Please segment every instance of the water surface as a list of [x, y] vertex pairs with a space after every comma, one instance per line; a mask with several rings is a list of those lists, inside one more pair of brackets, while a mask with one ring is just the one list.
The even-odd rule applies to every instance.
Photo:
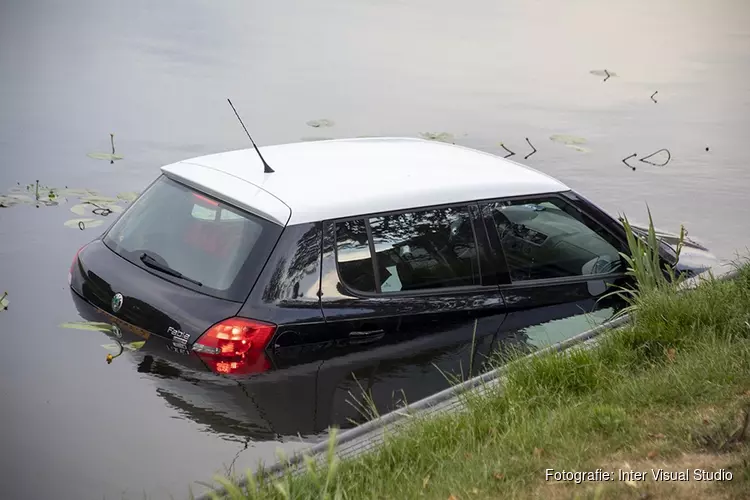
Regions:
[[[479, 1], [463, 4], [443, 0], [218, 2], [204, 0], [147, 2], [33, 0], [0, 4], [0, 191], [39, 179], [46, 185], [94, 188], [108, 195], [141, 189], [152, 180], [161, 164], [249, 145], [225, 98], [231, 97], [259, 145], [292, 142], [302, 138], [389, 135], [450, 134], [457, 143], [504, 155], [501, 142], [521, 159], [531, 152], [526, 137], [538, 151], [523, 162], [559, 178], [608, 210], [643, 220], [647, 202], [659, 226], [673, 231], [681, 224], [723, 258], [749, 245], [747, 140], [750, 126], [750, 4], [741, 0], [680, 0], [613, 2], [590, 0]], [[262, 407], [250, 418], [242, 394], [214, 409], [202, 387], [153, 367], [143, 353], [128, 353], [109, 366], [104, 362], [106, 337], [96, 332], [60, 329], [59, 323], [80, 319], [67, 290], [66, 275], [75, 251], [104, 227], [80, 231], [62, 226], [72, 215], [67, 204], [56, 207], [19, 206], [0, 210], [0, 291], [9, 290], [10, 308], [0, 314], [0, 443], [0, 485], [10, 498], [141, 498], [185, 495], [189, 483], [232, 465], [241, 469], [262, 460], [273, 460], [280, 437], [261, 438], [241, 422], [265, 419]], [[443, 388], [433, 367], [465, 347], [457, 347], [408, 362], [385, 363], [383, 393], [401, 387], [413, 393]], [[576, 330], [549, 326], [528, 333], [532, 340], [557, 339]], [[665, 167], [650, 166], [637, 160], [664, 147], [673, 155]], [[111, 132], [122, 160], [111, 163], [86, 157], [91, 152], [108, 152]], [[585, 138], [584, 153], [549, 139], [554, 134]], [[350, 385], [339, 389], [321, 408], [343, 408]], [[634, 172], [620, 161], [635, 152]], [[300, 441], [285, 437], [287, 450], [300, 446]], [[606, 81], [591, 70], [617, 73]], [[315, 416], [318, 427], [335, 416]], [[310, 127], [310, 120], [332, 126]]]

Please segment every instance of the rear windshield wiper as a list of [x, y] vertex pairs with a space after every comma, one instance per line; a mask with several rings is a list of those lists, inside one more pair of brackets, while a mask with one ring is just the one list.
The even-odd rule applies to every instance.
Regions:
[[154, 257], [144, 252], [141, 254], [140, 259], [143, 263], [145, 265], [149, 267], [160, 271], [164, 273], [183, 280], [191, 282], [198, 286], [202, 286], [202, 283], [195, 280], [184, 275], [178, 271], [173, 269], [167, 265], [159, 263]]

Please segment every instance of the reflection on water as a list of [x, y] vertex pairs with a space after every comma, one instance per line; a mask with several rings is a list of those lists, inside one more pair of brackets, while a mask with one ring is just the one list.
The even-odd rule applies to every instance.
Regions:
[[[452, 373], [468, 372], [471, 339], [405, 344], [414, 357], [394, 349], [313, 363], [255, 381], [251, 390], [207, 381], [150, 352], [149, 342], [105, 364], [106, 346], [115, 342], [103, 333], [56, 328], [58, 324], [79, 319], [67, 291], [66, 275], [75, 252], [117, 216], [94, 216], [89, 205], [81, 217], [102, 219], [102, 226], [71, 230], [62, 225], [72, 218], [68, 207], [42, 191], [38, 210], [36, 192], [24, 188], [36, 178], [51, 186], [88, 186], [103, 193], [140, 192], [157, 174], [158, 166], [194, 156], [250, 146], [225, 101], [230, 96], [243, 110], [243, 119], [259, 145], [296, 141], [311, 134], [310, 119], [324, 117], [314, 131], [329, 137], [430, 134], [431, 139], [446, 140], [519, 159], [538, 149], [525, 163], [566, 182], [612, 213], [626, 212], [631, 220], [644, 219], [647, 201], [659, 226], [674, 231], [681, 223], [722, 258], [747, 247], [750, 227], [743, 211], [750, 182], [746, 144], [750, 121], [750, 4], [744, 0], [633, 2], [478, 1], [467, 4], [437, 0], [354, 2], [130, 1], [125, 9], [112, 2], [34, 0], [0, 3], [0, 206], [0, 239], [0, 293], [7, 291], [12, 306], [0, 312], [0, 418], [1, 474], [8, 498], [129, 498], [183, 496], [192, 479], [206, 479], [232, 462], [237, 470], [273, 458], [280, 439], [289, 450], [301, 444], [280, 437], [298, 431], [313, 438], [327, 423], [359, 418], [346, 399], [360, 390], [350, 373], [386, 408], [399, 404], [401, 388], [409, 401], [447, 385], [436, 366]], [[601, 321], [603, 312], [530, 327], [535, 321], [506, 319], [506, 332], [479, 337], [473, 366], [480, 366], [487, 353], [511, 342], [537, 347]], [[117, 135], [118, 162], [91, 159], [86, 153], [111, 151], [109, 132]], [[672, 156], [663, 168], [637, 161], [665, 147]], [[553, 135], [585, 138], [585, 153], [549, 140]], [[620, 161], [634, 152], [635, 173]], [[306, 269], [290, 261], [288, 269]], [[299, 290], [308, 295], [307, 280]]]
[[526, 319], [507, 321], [509, 329], [501, 328], [491, 332], [477, 332], [476, 337], [456, 336], [453, 330], [421, 335], [410, 340], [357, 350], [334, 357], [290, 367], [247, 379], [222, 377], [184, 365], [183, 358], [165, 350], [159, 339], [133, 340], [139, 337], [116, 326], [94, 321], [100, 315], [76, 298], [80, 314], [92, 320], [87, 322], [71, 322], [60, 325], [104, 337], [116, 343], [101, 343], [101, 337], [94, 341], [106, 349], [117, 349], [125, 362], [139, 374], [147, 375], [157, 394], [181, 415], [203, 426], [224, 439], [244, 441], [278, 441], [304, 434], [309, 442], [320, 439], [331, 425], [347, 428], [366, 420], [371, 410], [382, 414], [445, 389], [452, 383], [469, 378], [497, 366], [499, 352], [527, 352], [570, 337], [602, 323], [612, 316], [614, 309], [610, 307], [571, 315], [569, 306], [552, 306], [536, 309], [533, 315], [541, 322], [517, 327]]
[[599, 326], [611, 318], [615, 311], [613, 308], [606, 308], [596, 311], [567, 318], [555, 320], [542, 324], [534, 325], [524, 329], [523, 332], [528, 338], [529, 343], [535, 347], [540, 348], [557, 343], [592, 328]]

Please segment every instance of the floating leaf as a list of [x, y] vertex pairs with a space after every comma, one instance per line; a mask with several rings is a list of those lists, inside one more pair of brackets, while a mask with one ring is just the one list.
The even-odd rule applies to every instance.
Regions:
[[88, 208], [92, 206], [91, 205], [85, 204], [78, 204], [71, 207], [70, 206], [70, 211], [77, 215], [83, 216]]
[[105, 204], [101, 206], [101, 208], [105, 208], [115, 213], [121, 213], [124, 209], [124, 208], [118, 205], [114, 204]]
[[69, 188], [65, 188], [56, 190], [58, 196], [84, 197], [93, 196], [98, 196], [99, 192], [95, 190], [83, 188], [84, 189], [74, 188]]
[[602, 69], [603, 70], [592, 70], [591, 69], [590, 74], [603, 77], [606, 77], [608, 72], [610, 77], [615, 77], [618, 75], [617, 74], [611, 71]]
[[5, 310], [8, 308], [9, 302], [8, 298], [8, 294], [9, 293], [5, 292], [0, 296], [0, 312], [1, 310]]
[[[100, 195], [95, 189], [84, 189], [58, 188], [41, 185], [36, 182], [22, 186], [20, 184], [8, 190], [9, 194], [0, 195], [0, 208], [4, 208], [22, 204], [41, 206], [55, 206], [67, 201], [67, 197], [78, 198], [84, 202], [93, 203], [110, 212], [122, 212], [124, 208], [115, 204], [124, 198], [133, 200], [133, 194], [123, 192], [123, 198], [117, 198]], [[80, 206], [76, 206], [72, 211], [78, 215], [82, 215]]]
[[87, 211], [92, 213], [94, 215], [103, 216], [107, 216], [111, 213], [121, 213], [124, 209], [124, 208], [108, 201], [109, 200], [118, 201], [113, 198], [101, 197], [90, 197], [86, 200], [98, 200], [96, 201], [86, 201], [83, 203], [75, 205], [69, 210], [76, 214], [82, 216], [86, 215]]
[[115, 161], [123, 159], [123, 156], [115, 154], [109, 153], [88, 153], [87, 156], [93, 159], [100, 160]]
[[[141, 349], [144, 345], [146, 341], [134, 341], [136, 342], [125, 343], [121, 345], [125, 349], [133, 351]], [[118, 352], [120, 350], [120, 346], [117, 344], [103, 344], [102, 347], [108, 350], [114, 351]]]
[[115, 204], [105, 203], [88, 203], [88, 202], [84, 204], [91, 208], [90, 209], [94, 215], [107, 216], [111, 213], [121, 213], [124, 209], [120, 206]]
[[438, 133], [424, 132], [419, 134], [423, 139], [432, 140], [443, 142], [452, 143], [454, 142], [454, 137], [452, 134], [444, 132]]
[[101, 322], [81, 321], [75, 322], [68, 322], [57, 325], [62, 328], [85, 330], [93, 331], [97, 331], [106, 333], [112, 331], [112, 325], [105, 323]]
[[119, 193], [117, 196], [118, 199], [130, 202], [134, 201], [139, 196], [139, 192], [122, 192], [124, 193]]
[[112, 197], [97, 195], [90, 195], [88, 196], [83, 196], [79, 198], [83, 202], [87, 202], [99, 204], [110, 203], [117, 203], [119, 199]]
[[551, 141], [562, 144], [568, 147], [577, 151], [586, 153], [591, 151], [589, 149], [581, 146], [587, 142], [585, 138], [575, 136], [560, 134], [556, 134], [549, 137]]
[[8, 208], [20, 204], [29, 204], [34, 203], [34, 198], [24, 195], [16, 194], [12, 194], [10, 195], [0, 195], [0, 208]]
[[[103, 224], [103, 220], [99, 219], [83, 218], [73, 219], [69, 220], [64, 223], [65, 226], [70, 228], [84, 229], [97, 227]], [[81, 223], [84, 226], [81, 228]]]
[[586, 144], [586, 140], [585, 138], [569, 135], [559, 134], [555, 134], [550, 136], [550, 140], [561, 144], [570, 145], [575, 145]]
[[318, 120], [311, 120], [305, 123], [309, 126], [315, 128], [324, 127], [331, 127], [335, 124], [332, 120], [326, 119], [322, 119]]

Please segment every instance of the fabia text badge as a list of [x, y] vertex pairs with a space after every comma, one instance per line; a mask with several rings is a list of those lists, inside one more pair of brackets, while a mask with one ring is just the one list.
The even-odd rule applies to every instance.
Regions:
[[171, 327], [170, 326], [167, 330], [168, 333], [172, 335], [172, 345], [176, 348], [183, 350], [187, 348], [187, 343], [191, 335]]

